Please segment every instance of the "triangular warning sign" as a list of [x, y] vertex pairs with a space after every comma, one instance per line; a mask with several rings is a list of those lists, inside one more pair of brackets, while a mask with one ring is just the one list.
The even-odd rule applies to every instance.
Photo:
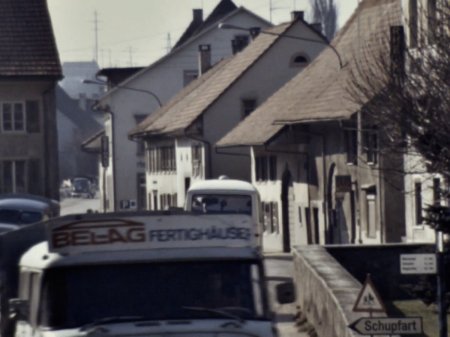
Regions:
[[385, 307], [383, 303], [370, 278], [370, 275], [368, 274], [365, 282], [360, 292], [353, 308], [353, 312], [386, 312]]

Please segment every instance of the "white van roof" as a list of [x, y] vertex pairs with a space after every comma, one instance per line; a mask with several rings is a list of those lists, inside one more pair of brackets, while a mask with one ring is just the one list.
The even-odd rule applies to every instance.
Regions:
[[194, 191], [209, 191], [213, 190], [228, 191], [230, 190], [235, 191], [241, 191], [246, 192], [253, 193], [257, 191], [255, 187], [250, 183], [246, 181], [231, 179], [210, 179], [196, 182], [189, 188], [189, 192]]

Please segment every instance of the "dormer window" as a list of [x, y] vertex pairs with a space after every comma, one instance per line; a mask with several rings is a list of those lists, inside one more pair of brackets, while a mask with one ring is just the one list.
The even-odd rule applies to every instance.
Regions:
[[296, 67], [304, 67], [308, 65], [309, 63], [309, 57], [308, 57], [304, 54], [297, 54], [293, 56], [291, 60], [291, 66]]

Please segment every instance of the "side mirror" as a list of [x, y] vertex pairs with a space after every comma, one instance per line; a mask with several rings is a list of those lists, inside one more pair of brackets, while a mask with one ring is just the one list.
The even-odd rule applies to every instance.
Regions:
[[29, 304], [28, 300], [18, 299], [19, 298], [14, 298], [9, 300], [9, 316], [11, 319], [18, 320], [27, 320], [29, 315]]
[[295, 291], [294, 283], [291, 281], [287, 281], [289, 282], [284, 282], [277, 285], [276, 286], [276, 290], [277, 302], [281, 304], [286, 304], [295, 302], [296, 298]]

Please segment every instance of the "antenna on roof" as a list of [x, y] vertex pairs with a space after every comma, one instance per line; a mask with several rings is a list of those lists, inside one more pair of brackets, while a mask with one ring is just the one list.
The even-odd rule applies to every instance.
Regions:
[[171, 38], [170, 31], [167, 35], [166, 53], [169, 53], [170, 52], [172, 48], [171, 43]]

